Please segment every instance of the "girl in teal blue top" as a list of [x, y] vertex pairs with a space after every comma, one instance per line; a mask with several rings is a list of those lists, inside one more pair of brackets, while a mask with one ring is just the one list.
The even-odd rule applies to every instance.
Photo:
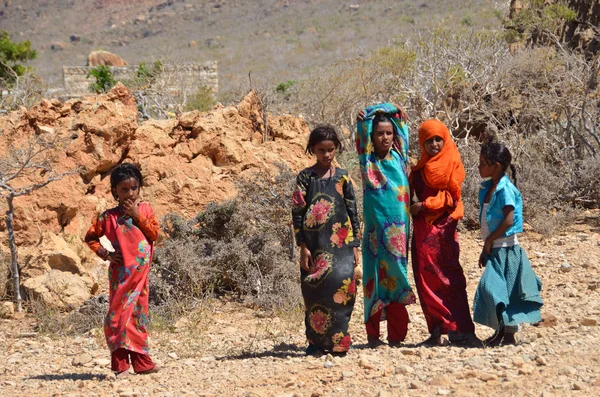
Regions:
[[520, 323], [535, 323], [541, 321], [540, 307], [544, 304], [539, 294], [543, 285], [534, 272], [525, 252], [518, 243], [517, 233], [523, 232], [522, 199], [520, 192], [504, 173], [510, 167], [516, 183], [516, 172], [510, 151], [504, 144], [492, 142], [481, 146], [479, 170], [481, 178], [491, 178], [483, 182], [479, 193], [481, 233], [484, 245], [478, 264], [485, 269], [475, 295], [473, 320], [496, 330], [493, 336], [484, 341], [487, 346], [497, 346], [501, 344], [516, 344], [515, 334]]

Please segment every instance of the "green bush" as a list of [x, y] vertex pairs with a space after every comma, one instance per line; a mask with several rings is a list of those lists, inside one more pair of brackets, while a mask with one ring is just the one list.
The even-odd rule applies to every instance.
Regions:
[[10, 84], [14, 83], [18, 77], [23, 75], [29, 71], [30, 69], [22, 64], [26, 62], [37, 58], [37, 51], [31, 48], [31, 43], [28, 39], [21, 42], [15, 42], [11, 41], [9, 33], [4, 30], [0, 30], [0, 81], [4, 81]]
[[114, 78], [109, 66], [100, 65], [93, 68], [91, 68], [86, 76], [88, 78], [92, 77], [96, 80], [89, 85], [89, 90], [93, 92], [99, 94], [104, 93], [110, 90], [117, 82]]
[[199, 110], [200, 111], [207, 111], [211, 109], [215, 104], [215, 98], [210, 88], [204, 87], [200, 87], [197, 92], [190, 97], [185, 107], [185, 111]]

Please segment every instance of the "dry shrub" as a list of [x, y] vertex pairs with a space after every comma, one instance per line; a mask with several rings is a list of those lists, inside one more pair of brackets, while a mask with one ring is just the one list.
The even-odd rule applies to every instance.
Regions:
[[185, 220], [175, 215], [169, 215], [163, 220], [165, 232], [169, 235], [169, 239], [157, 249], [150, 281], [152, 304], [158, 307], [168, 305], [171, 301], [183, 302], [203, 299], [209, 294], [233, 294], [243, 301], [265, 308], [278, 308], [299, 304], [299, 268], [291, 259], [295, 251], [291, 223], [291, 194], [295, 181], [295, 176], [282, 166], [279, 175], [273, 178], [267, 175], [260, 175], [241, 181], [238, 186], [239, 194], [235, 199], [220, 203], [211, 203], [193, 220]]
[[[525, 201], [525, 221], [547, 236], [573, 217], [568, 215], [575, 207], [595, 208], [600, 204], [597, 177], [600, 166], [600, 109], [599, 60], [588, 60], [584, 54], [564, 48], [559, 44], [538, 48], [526, 48], [516, 53], [510, 53], [503, 32], [479, 31], [468, 29], [438, 29], [430, 32], [419, 32], [416, 40], [410, 39], [361, 54], [354, 59], [320, 69], [308, 78], [295, 84], [285, 103], [286, 108], [306, 117], [309, 122], [329, 122], [354, 130], [355, 114], [363, 106], [382, 101], [395, 101], [405, 106], [413, 119], [409, 121], [411, 158], [419, 158], [417, 128], [424, 120], [435, 117], [446, 123], [454, 134], [467, 170], [467, 177], [463, 190], [467, 225], [475, 226], [479, 221], [478, 194], [481, 180], [478, 173], [479, 143], [491, 135], [508, 144], [519, 170], [518, 184]], [[339, 156], [342, 164], [351, 164], [352, 152]]]
[[102, 328], [106, 314], [108, 310], [108, 295], [98, 295], [89, 299], [80, 307], [75, 310], [68, 313], [62, 312], [54, 308], [47, 306], [44, 302], [37, 300], [29, 300], [30, 309], [36, 319], [36, 323], [35, 330], [42, 333], [60, 335], [80, 335], [88, 332], [94, 329]]

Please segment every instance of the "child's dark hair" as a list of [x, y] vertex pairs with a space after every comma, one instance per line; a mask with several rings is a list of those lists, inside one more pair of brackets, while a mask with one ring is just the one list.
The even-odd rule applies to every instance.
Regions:
[[481, 145], [481, 154], [488, 162], [492, 163], [498, 163], [501, 165], [503, 172], [506, 172], [510, 166], [513, 180], [515, 185], [517, 184], [516, 172], [516, 168], [512, 163], [512, 155], [507, 147], [502, 143], [493, 141], [491, 138], [488, 142]]
[[384, 113], [376, 113], [373, 119], [372, 124], [372, 130], [375, 131], [376, 127], [379, 123], [383, 123], [387, 122], [391, 123], [395, 130], [394, 124], [393, 124], [390, 116]]
[[311, 155], [315, 154], [312, 149], [315, 145], [323, 141], [329, 140], [333, 142], [338, 150], [341, 148], [341, 143], [334, 127], [329, 125], [323, 125], [315, 128], [311, 132], [308, 143], [306, 147], [305, 152]]
[[112, 172], [110, 177], [111, 189], [114, 199], [119, 199], [115, 193], [117, 186], [121, 181], [126, 180], [131, 178], [135, 178], [138, 182], [140, 187], [142, 186], [143, 182], [142, 174], [138, 168], [134, 164], [128, 163], [122, 163], [115, 168]]

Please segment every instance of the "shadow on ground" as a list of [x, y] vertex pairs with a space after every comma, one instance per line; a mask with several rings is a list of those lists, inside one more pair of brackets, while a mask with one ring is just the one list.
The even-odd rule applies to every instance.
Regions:
[[81, 380], [81, 381], [88, 380], [92, 380], [103, 381], [110, 380], [109, 374], [87, 373], [66, 373], [64, 374], [51, 374], [39, 375], [31, 376], [25, 379], [32, 380], [52, 381], [57, 380], [70, 380], [74, 381]]

